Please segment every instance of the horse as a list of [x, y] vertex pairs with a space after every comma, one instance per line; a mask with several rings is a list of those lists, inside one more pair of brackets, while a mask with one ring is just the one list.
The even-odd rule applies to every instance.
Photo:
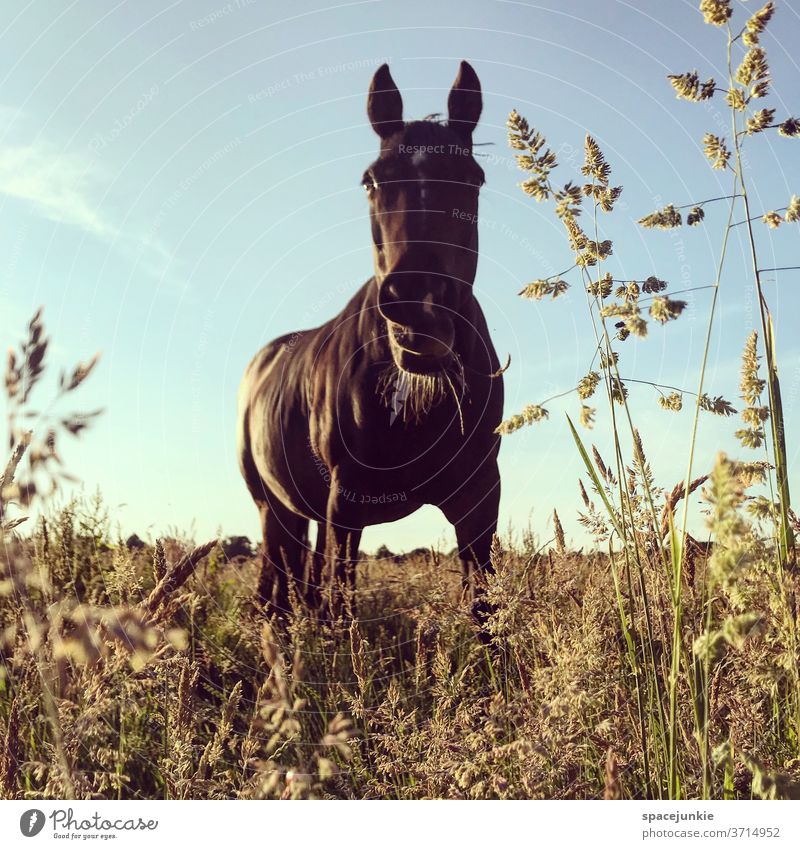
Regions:
[[[488, 615], [481, 576], [493, 571], [490, 550], [497, 525], [500, 485], [497, 461], [503, 402], [503, 373], [473, 288], [478, 258], [478, 196], [485, 176], [473, 153], [472, 136], [482, 110], [481, 84], [472, 66], [463, 60], [447, 99], [448, 116], [404, 122], [402, 97], [385, 63], [374, 73], [367, 99], [367, 116], [380, 141], [379, 157], [363, 173], [372, 237], [374, 273], [337, 316], [316, 328], [285, 335], [266, 345], [248, 364], [239, 390], [237, 436], [240, 470], [259, 512], [263, 533], [258, 599], [268, 614], [286, 617], [293, 597], [318, 610], [335, 610], [335, 598], [353, 594], [360, 538], [366, 526], [403, 519], [425, 505], [436, 505], [454, 528], [463, 569], [463, 584], [479, 621]], [[308, 532], [310, 522], [317, 522], [316, 546], [310, 558]]]

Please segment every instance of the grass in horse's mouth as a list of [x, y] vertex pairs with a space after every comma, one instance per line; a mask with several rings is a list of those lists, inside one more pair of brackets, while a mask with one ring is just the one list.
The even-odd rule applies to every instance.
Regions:
[[452, 355], [453, 334], [452, 329], [442, 335], [430, 335], [423, 338], [423, 349], [409, 342], [409, 335], [413, 336], [410, 329], [398, 324], [390, 322], [388, 326], [390, 345], [395, 350], [401, 350], [405, 353], [422, 361], [435, 362], [443, 360]]
[[439, 369], [428, 372], [413, 372], [402, 368], [393, 360], [381, 374], [377, 382], [376, 391], [387, 407], [404, 420], [418, 422], [449, 395], [452, 396], [461, 416], [461, 402], [466, 390], [463, 367], [457, 355], [453, 355], [447, 359], [442, 361]]

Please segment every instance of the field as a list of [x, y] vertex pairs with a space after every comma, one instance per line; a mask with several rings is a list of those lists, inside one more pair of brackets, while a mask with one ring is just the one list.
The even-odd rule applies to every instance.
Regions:
[[[108, 515], [95, 503], [70, 505], [13, 549], [14, 570], [3, 584], [0, 713], [4, 730], [0, 784], [4, 798], [638, 798], [659, 796], [659, 748], [647, 739], [657, 732], [656, 694], [642, 687], [643, 668], [652, 662], [659, 676], [668, 679], [672, 632], [670, 584], [660, 562], [643, 563], [642, 576], [653, 615], [649, 624], [639, 615], [623, 631], [616, 607], [635, 605], [627, 575], [617, 597], [608, 557], [554, 550], [542, 554], [531, 534], [501, 541], [494, 554], [497, 572], [487, 589], [497, 608], [490, 625], [499, 649], [482, 645], [460, 596], [459, 564], [433, 551], [403, 558], [367, 559], [360, 565], [357, 624], [321, 623], [297, 616], [284, 637], [268, 626], [251, 601], [257, 563], [249, 558], [227, 561], [218, 545], [186, 567], [187, 545], [176, 540], [133, 550], [110, 536]], [[743, 587], [751, 607], [764, 611], [760, 626], [721, 653], [708, 690], [709, 743], [716, 753], [706, 776], [712, 796], [794, 795], [800, 775], [796, 741], [782, 714], [792, 657], [781, 632], [779, 611], [771, 610], [768, 576], [756, 560]], [[684, 677], [678, 683], [679, 783], [685, 798], [703, 794], [703, 742], [695, 733], [692, 688]], [[704, 628], [702, 603], [707, 571], [701, 556], [683, 586], [686, 652]], [[627, 639], [651, 628], [653, 657], [631, 657]], [[637, 700], [643, 689], [646, 705], [644, 727]], [[153, 599], [157, 581], [164, 593]]]

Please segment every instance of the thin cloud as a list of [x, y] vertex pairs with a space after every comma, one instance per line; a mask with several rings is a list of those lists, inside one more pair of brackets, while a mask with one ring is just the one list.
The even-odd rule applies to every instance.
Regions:
[[[100, 213], [93, 198], [102, 195], [101, 177], [97, 164], [84, 155], [60, 153], [44, 142], [39, 141], [28, 145], [0, 147], [0, 195], [27, 202], [34, 213], [47, 219], [68, 225], [111, 243], [124, 255], [138, 263], [144, 272], [183, 293], [187, 287], [186, 281], [175, 275], [176, 258], [157, 233], [151, 231], [142, 233], [133, 226], [123, 232], [105, 216]], [[0, 105], [0, 127], [8, 110]]]
[[45, 143], [37, 142], [26, 146], [7, 146], [0, 149], [0, 194], [28, 202], [42, 215], [51, 220], [74, 226], [88, 233], [103, 238], [113, 238], [118, 234], [98, 212], [90, 197], [88, 174], [91, 167], [85, 158], [71, 154], [61, 154], [51, 150]]

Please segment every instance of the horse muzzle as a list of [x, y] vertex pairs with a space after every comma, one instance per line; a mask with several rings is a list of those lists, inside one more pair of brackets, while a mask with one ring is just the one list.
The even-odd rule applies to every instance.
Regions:
[[395, 362], [403, 370], [415, 373], [427, 373], [439, 371], [453, 358], [454, 329], [452, 320], [443, 321], [434, 326], [429, 326], [422, 330], [412, 328], [389, 321], [387, 322], [390, 347]]

